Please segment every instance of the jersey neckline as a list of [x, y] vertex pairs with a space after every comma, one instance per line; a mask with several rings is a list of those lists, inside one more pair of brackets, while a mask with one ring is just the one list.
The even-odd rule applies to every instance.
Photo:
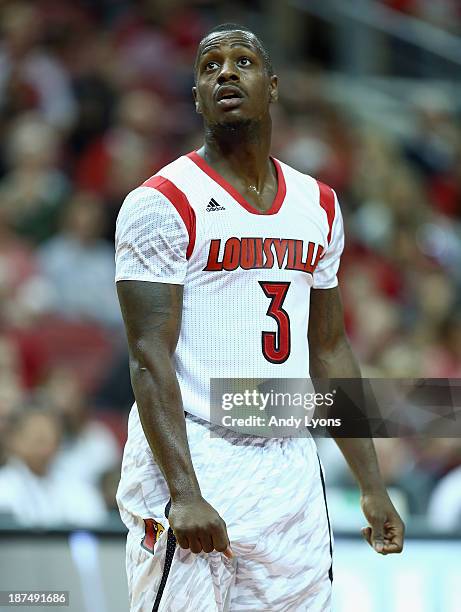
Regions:
[[284, 201], [286, 193], [286, 184], [280, 162], [274, 158], [270, 157], [276, 169], [278, 187], [274, 200], [270, 208], [265, 211], [260, 210], [251, 205], [242, 195], [215, 170], [194, 150], [186, 155], [189, 158], [204, 172], [230, 194], [244, 209], [253, 214], [266, 216], [276, 214], [280, 209]]

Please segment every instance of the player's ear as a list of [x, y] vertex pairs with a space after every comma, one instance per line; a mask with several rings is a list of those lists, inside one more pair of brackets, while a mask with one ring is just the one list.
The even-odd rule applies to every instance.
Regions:
[[200, 104], [198, 98], [197, 92], [197, 88], [195, 86], [193, 87], [192, 88], [192, 93], [195, 105], [196, 112], [199, 114], [201, 114]]
[[273, 103], [277, 102], [278, 98], [278, 78], [275, 74], [270, 77], [270, 102]]

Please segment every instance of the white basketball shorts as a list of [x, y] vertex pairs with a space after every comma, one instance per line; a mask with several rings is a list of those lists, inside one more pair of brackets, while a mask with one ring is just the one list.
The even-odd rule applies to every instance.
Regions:
[[128, 439], [124, 454], [121, 479], [117, 496], [122, 519], [128, 528], [126, 565], [128, 580], [131, 612], [267, 612], [326, 612], [330, 610], [332, 571], [332, 539], [325, 498], [323, 474], [313, 438], [268, 438], [241, 436], [208, 423], [190, 415], [186, 417], [187, 432], [193, 461], [203, 496], [219, 513], [226, 523], [234, 558], [230, 560], [219, 552], [195, 554], [178, 546], [165, 514], [169, 499], [168, 487], [147, 445], [135, 405], [130, 414]]

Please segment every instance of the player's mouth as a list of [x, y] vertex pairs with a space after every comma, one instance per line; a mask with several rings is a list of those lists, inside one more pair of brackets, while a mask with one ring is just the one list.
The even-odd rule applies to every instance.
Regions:
[[234, 86], [226, 85], [219, 88], [216, 94], [216, 98], [218, 106], [227, 110], [231, 109], [236, 108], [243, 102], [243, 93], [238, 87]]

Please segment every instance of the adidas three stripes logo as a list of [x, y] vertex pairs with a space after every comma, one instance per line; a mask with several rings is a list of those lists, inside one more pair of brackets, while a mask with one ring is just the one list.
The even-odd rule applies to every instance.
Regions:
[[207, 206], [206, 211], [209, 212], [214, 211], [225, 210], [225, 207], [221, 206], [219, 203], [218, 204], [214, 198], [212, 198]]

